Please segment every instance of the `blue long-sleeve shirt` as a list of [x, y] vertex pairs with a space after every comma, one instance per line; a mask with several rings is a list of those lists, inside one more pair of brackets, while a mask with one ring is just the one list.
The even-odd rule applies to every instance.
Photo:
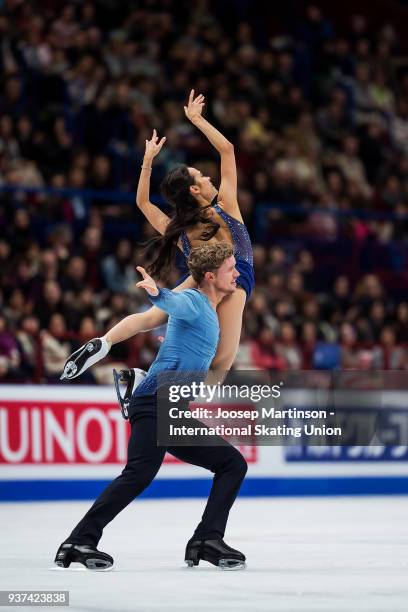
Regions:
[[166, 289], [159, 289], [158, 296], [149, 296], [151, 303], [169, 314], [166, 337], [144, 380], [140, 383], [134, 392], [133, 396], [152, 395], [157, 391], [157, 375], [162, 372], [169, 371], [207, 372], [215, 355], [219, 338], [219, 324], [217, 315], [207, 296], [195, 289], [189, 289], [176, 293]]

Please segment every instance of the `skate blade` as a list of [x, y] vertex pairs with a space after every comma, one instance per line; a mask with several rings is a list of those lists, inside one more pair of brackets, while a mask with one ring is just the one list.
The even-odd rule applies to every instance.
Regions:
[[101, 566], [96, 565], [101, 563], [100, 559], [96, 559], [88, 558], [86, 561], [86, 566], [88, 570], [93, 571], [109, 571], [113, 570], [113, 564], [106, 564], [106, 565], [101, 567]]
[[245, 562], [232, 559], [223, 559], [221, 560], [220, 560], [217, 567], [221, 570], [224, 571], [233, 571], [242, 570], [246, 569], [247, 566]]
[[56, 565], [49, 568], [49, 571], [87, 571], [87, 568], [86, 568], [80, 564], [75, 564], [75, 566], [74, 567], [72, 563], [71, 566], [67, 567], [67, 568], [59, 566]]
[[67, 568], [55, 565], [49, 568], [50, 571], [73, 571], [88, 572], [86, 571], [93, 572], [100, 572], [113, 571], [114, 567], [113, 565], [101, 568], [90, 567], [86, 567], [79, 563], [71, 563], [71, 565]]
[[101, 351], [101, 347], [98, 348], [98, 344], [95, 345], [92, 340], [85, 344], [82, 350], [78, 349], [78, 354], [73, 353], [74, 357], [67, 362], [64, 367], [64, 370], [59, 380], [71, 380], [81, 375], [85, 371], [101, 359], [96, 358]]

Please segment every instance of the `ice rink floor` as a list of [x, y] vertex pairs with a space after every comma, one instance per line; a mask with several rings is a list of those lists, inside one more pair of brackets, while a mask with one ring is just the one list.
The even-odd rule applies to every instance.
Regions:
[[2, 590], [70, 590], [70, 611], [91, 612], [137, 612], [193, 610], [219, 612], [230, 610], [238, 612], [272, 611], [405, 612], [408, 608], [408, 498], [404, 497], [239, 499], [232, 511], [226, 537], [226, 542], [247, 554], [248, 567], [245, 571], [224, 572], [202, 561], [198, 568], [188, 569], [183, 562], [185, 545], [201, 515], [205, 500], [143, 500], [135, 502], [121, 513], [106, 529], [99, 547], [115, 558], [115, 571], [95, 573], [88, 571], [50, 571], [57, 547], [91, 504], [82, 502], [0, 504], [1, 543], [0, 582]]

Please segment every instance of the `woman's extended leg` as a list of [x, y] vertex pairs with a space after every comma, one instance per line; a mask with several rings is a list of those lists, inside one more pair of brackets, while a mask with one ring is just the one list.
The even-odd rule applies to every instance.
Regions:
[[[161, 326], [166, 322], [168, 317], [165, 312], [156, 307], [153, 307], [142, 313], [137, 313], [127, 316], [108, 331], [106, 335], [100, 338], [95, 338], [89, 341], [68, 357], [63, 369], [62, 379], [71, 379], [79, 376], [90, 367], [96, 364], [108, 354], [112, 345], [130, 338], [140, 332], [148, 331]], [[175, 288], [174, 291], [178, 292], [188, 288], [197, 287], [195, 282], [190, 275], [186, 280]]]
[[168, 316], [164, 311], [152, 305], [147, 311], [130, 315], [118, 322], [113, 328], [109, 330], [105, 336], [106, 340], [112, 345], [128, 339], [140, 332], [149, 331], [166, 323]]
[[[126, 340], [140, 332], [150, 331], [166, 323], [168, 315], [162, 310], [154, 306], [142, 313], [137, 313], [127, 316], [106, 333], [105, 338], [109, 344], [114, 344]], [[195, 282], [190, 275], [185, 281], [172, 290], [178, 292], [188, 288], [197, 287]]]
[[211, 370], [226, 371], [230, 369], [233, 363], [238, 350], [241, 333], [243, 313], [246, 301], [246, 293], [242, 288], [238, 287], [236, 291], [224, 299], [220, 304], [217, 309], [220, 327], [220, 339], [217, 351], [211, 365]]

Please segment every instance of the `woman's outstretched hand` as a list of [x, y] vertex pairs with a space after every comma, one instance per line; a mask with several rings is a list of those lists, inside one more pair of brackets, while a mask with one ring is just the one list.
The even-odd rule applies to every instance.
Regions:
[[142, 275], [143, 279], [136, 284], [136, 286], [145, 289], [148, 294], [152, 296], [157, 296], [159, 293], [156, 283], [153, 278], [149, 276], [144, 268], [138, 265], [136, 268], [138, 272]]
[[202, 116], [202, 111], [205, 104], [205, 98], [201, 93], [194, 99], [194, 90], [191, 90], [189, 97], [188, 104], [187, 106], [184, 106], [184, 111], [186, 116], [190, 121], [194, 123], [194, 121]]
[[153, 159], [161, 150], [167, 138], [163, 136], [159, 142], [156, 130], [154, 128], [152, 136], [151, 140], [146, 140], [145, 151], [145, 159]]

